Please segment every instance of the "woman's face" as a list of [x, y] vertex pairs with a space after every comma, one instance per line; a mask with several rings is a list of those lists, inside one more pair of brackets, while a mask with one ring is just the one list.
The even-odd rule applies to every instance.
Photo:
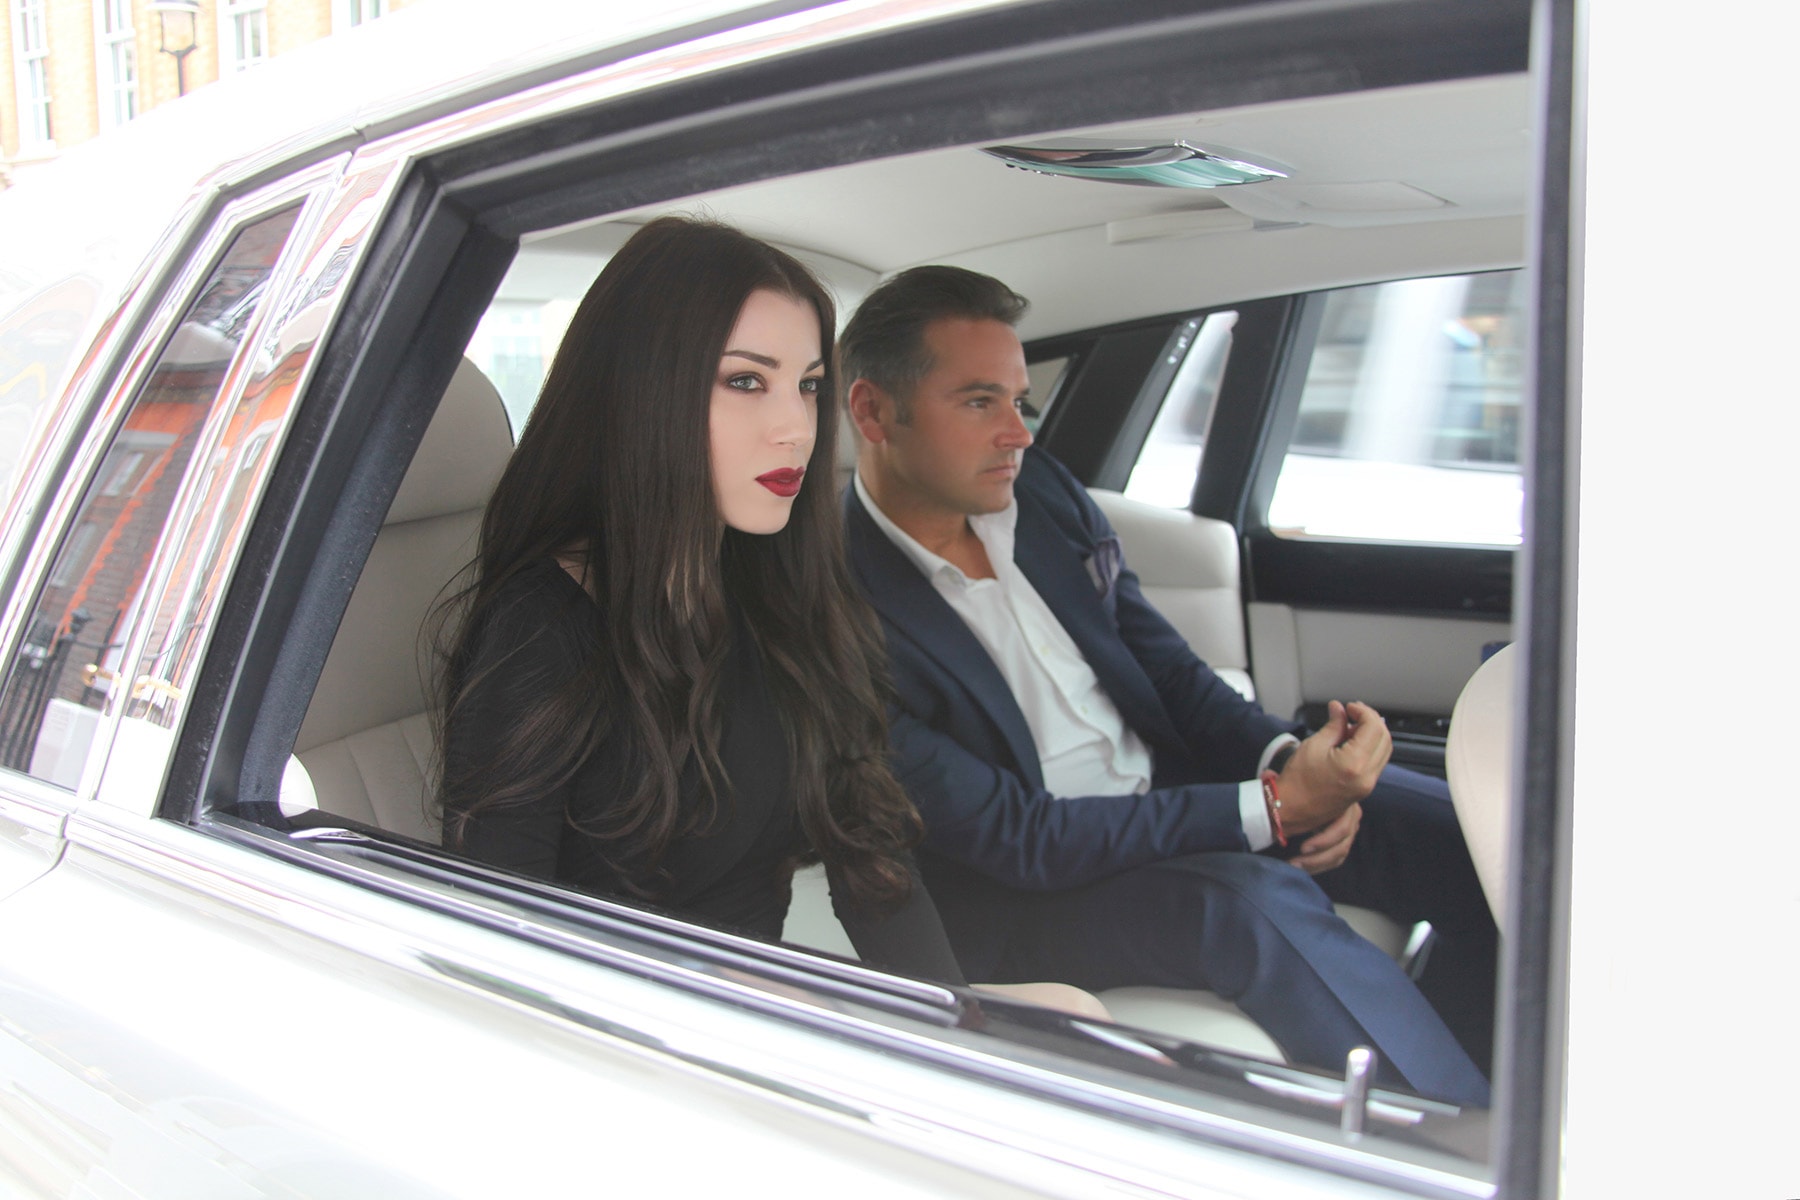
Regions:
[[758, 289], [745, 301], [719, 363], [711, 394], [710, 447], [713, 486], [718, 509], [727, 525], [745, 533], [773, 534], [786, 526], [816, 437], [818, 393], [825, 374], [816, 312], [805, 302], [771, 291]]

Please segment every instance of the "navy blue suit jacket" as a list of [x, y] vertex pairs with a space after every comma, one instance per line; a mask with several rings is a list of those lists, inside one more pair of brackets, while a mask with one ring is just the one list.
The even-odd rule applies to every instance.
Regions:
[[860, 584], [882, 620], [898, 701], [892, 732], [895, 769], [927, 824], [920, 862], [966, 972], [981, 978], [1003, 951], [1009, 925], [1032, 891], [1074, 888], [1162, 859], [1207, 851], [1246, 850], [1236, 785], [1255, 775], [1263, 748], [1280, 733], [1305, 731], [1269, 716], [1216, 676], [1142, 596], [1136, 576], [1123, 561], [1117, 536], [1079, 482], [1048, 454], [1028, 449], [1014, 487], [1019, 506], [1014, 559], [1084, 655], [1124, 719], [1154, 752], [1155, 776], [1148, 794], [1056, 798], [1044, 788], [1041, 766], [1029, 728], [1007, 684], [980, 643], [909, 558], [884, 535], [850, 487], [844, 499], [850, 559]]

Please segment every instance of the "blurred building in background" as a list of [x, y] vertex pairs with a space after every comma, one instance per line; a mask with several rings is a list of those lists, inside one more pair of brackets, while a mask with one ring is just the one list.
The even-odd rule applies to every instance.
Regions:
[[252, 69], [276, 55], [375, 19], [418, 0], [5, 0], [6, 20], [0, 27], [0, 187], [35, 166], [152, 108], [234, 72]]

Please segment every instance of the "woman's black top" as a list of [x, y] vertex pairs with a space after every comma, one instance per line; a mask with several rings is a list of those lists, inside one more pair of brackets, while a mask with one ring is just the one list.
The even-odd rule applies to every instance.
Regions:
[[[792, 864], [807, 845], [791, 795], [788, 742], [772, 706], [760, 656], [746, 630], [737, 624], [721, 682], [722, 740], [719, 759], [730, 785], [709, 828], [672, 841], [654, 871], [633, 876], [634, 892], [600, 839], [583, 831], [633, 784], [618, 733], [607, 736], [561, 787], [519, 803], [485, 809], [464, 825], [462, 851], [479, 861], [593, 892], [646, 898], [660, 907], [770, 939], [779, 938], [788, 905]], [[495, 762], [504, 733], [530, 700], [569, 684], [598, 635], [592, 598], [555, 562], [547, 559], [530, 565], [500, 590], [476, 636], [463, 676], [468, 688], [446, 734], [451, 778], [468, 763]], [[888, 918], [864, 917], [841, 900], [833, 878], [834, 907], [861, 958], [908, 973], [962, 982], [936, 911], [915, 871], [912, 897]], [[697, 799], [699, 773], [691, 766], [680, 781], [683, 802]], [[473, 797], [445, 795], [449, 816]]]

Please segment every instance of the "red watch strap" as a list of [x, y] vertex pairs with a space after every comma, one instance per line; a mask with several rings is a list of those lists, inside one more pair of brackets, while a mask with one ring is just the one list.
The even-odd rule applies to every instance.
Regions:
[[1267, 813], [1275, 844], [1283, 848], [1289, 844], [1283, 826], [1280, 813], [1281, 805], [1277, 788], [1278, 772], [1266, 769], [1261, 773], [1260, 780]]

